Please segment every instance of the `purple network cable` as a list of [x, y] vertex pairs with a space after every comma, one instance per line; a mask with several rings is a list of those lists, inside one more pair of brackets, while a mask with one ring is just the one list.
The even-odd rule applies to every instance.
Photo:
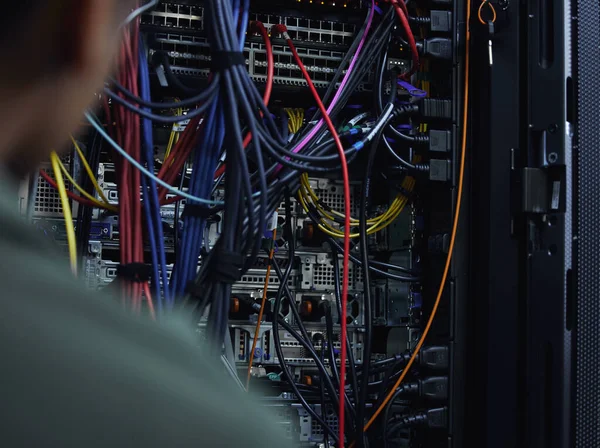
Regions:
[[[375, 1], [371, 0], [372, 4], [370, 10], [368, 20], [365, 31], [358, 46], [355, 54], [333, 99], [327, 109], [327, 113], [329, 114], [335, 106], [347, 83], [352, 71], [354, 68], [358, 60], [363, 47], [366, 41], [367, 36], [372, 24], [375, 8]], [[297, 153], [302, 150], [320, 129], [324, 122], [322, 118], [296, 147], [292, 152]], [[279, 172], [282, 167], [280, 164], [275, 172]]]

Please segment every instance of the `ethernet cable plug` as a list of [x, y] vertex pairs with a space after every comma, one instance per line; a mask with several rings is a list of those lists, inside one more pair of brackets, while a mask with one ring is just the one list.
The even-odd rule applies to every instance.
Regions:
[[416, 43], [420, 53], [424, 55], [429, 55], [441, 59], [445, 59], [447, 60], [452, 59], [453, 52], [452, 51], [452, 40], [448, 38], [435, 37], [433, 38], [425, 39]]

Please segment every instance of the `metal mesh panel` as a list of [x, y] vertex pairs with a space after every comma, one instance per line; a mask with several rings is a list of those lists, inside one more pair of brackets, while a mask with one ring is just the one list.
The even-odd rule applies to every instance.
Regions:
[[[35, 206], [34, 207], [34, 216], [45, 217], [62, 217], [63, 213], [62, 205], [58, 191], [55, 189], [40, 176], [38, 184]], [[42, 167], [54, 181], [56, 179], [50, 165], [48, 164]], [[67, 156], [61, 159], [69, 171], [70, 158], [71, 157]], [[66, 188], [70, 191], [71, 189], [71, 185], [65, 177], [63, 176]], [[73, 206], [72, 201], [68, 200], [72, 208]]]
[[600, 264], [600, 240], [598, 236], [598, 226], [600, 214], [600, 190], [598, 180], [600, 176], [599, 156], [600, 129], [598, 125], [598, 110], [600, 103], [600, 92], [598, 88], [600, 25], [600, 9], [598, 1], [577, 0], [576, 24], [577, 60], [576, 65], [578, 98], [578, 170], [577, 219], [578, 225], [577, 276], [577, 326], [575, 442], [576, 447], [584, 448], [600, 446], [600, 323], [600, 278], [598, 271]]

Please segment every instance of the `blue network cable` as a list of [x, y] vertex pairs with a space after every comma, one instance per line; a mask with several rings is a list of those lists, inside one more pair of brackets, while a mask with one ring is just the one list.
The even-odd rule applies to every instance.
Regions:
[[[214, 173], [218, 161], [218, 157], [224, 138], [224, 121], [222, 112], [216, 100], [212, 105], [208, 113], [203, 127], [202, 136], [194, 154], [193, 169], [188, 190], [197, 197], [210, 197], [212, 190]], [[184, 223], [180, 248], [171, 281], [171, 289], [174, 294], [182, 294], [189, 282], [193, 280], [196, 274], [200, 252], [202, 248], [204, 240], [203, 236], [206, 228], [206, 218], [187, 214], [183, 219]], [[198, 206], [200, 203], [188, 202], [186, 206]]]
[[[186, 284], [186, 273], [188, 269], [190, 254], [193, 245], [192, 236], [193, 230], [196, 226], [197, 217], [184, 214], [188, 204], [195, 207], [199, 203], [192, 202], [188, 202], [184, 208], [183, 227], [177, 259], [172, 274], [170, 286], [174, 295], [179, 295], [185, 290]], [[190, 181], [188, 189], [192, 194], [196, 194], [198, 178], [202, 173], [205, 164], [202, 159], [203, 154], [210, 142], [211, 133], [213, 130], [212, 122], [216, 106], [216, 102], [211, 105], [207, 115], [203, 124], [202, 137], [195, 152]]]
[[242, 10], [241, 25], [239, 32], [239, 39], [240, 43], [239, 48], [241, 52], [243, 52], [245, 43], [246, 35], [246, 30], [248, 25], [249, 15], [250, 0], [242, 0], [243, 2]]
[[[92, 112], [86, 111], [84, 115], [88, 121], [94, 128], [115, 150], [144, 175], [174, 194], [190, 201], [195, 201], [205, 205], [213, 206], [224, 205], [224, 201], [209, 200], [197, 197], [174, 187], [165, 182], [149, 171], [144, 167], [115, 142], [104, 129], [98, 118]], [[252, 197], [259, 197], [261, 193], [260, 191], [253, 194]]]
[[[191, 201], [195, 201], [209, 206], [224, 205], [224, 201], [218, 201], [208, 200], [194, 196], [184, 191], [182, 191], [165, 182], [149, 171], [144, 167], [113, 140], [103, 128], [98, 119], [93, 113], [86, 111], [84, 115], [88, 121], [111, 146], [130, 163], [143, 174], [172, 193]], [[258, 192], [254, 195], [258, 196], [262, 193]]]
[[[162, 296], [168, 304], [172, 304], [172, 299], [169, 293], [166, 262], [166, 252], [164, 242], [164, 237], [156, 182], [152, 179], [142, 178], [145, 199], [144, 204], [152, 254], [154, 288], [157, 299], [159, 312], [162, 311]], [[150, 75], [144, 41], [140, 34], [139, 54], [140, 64], [140, 82], [142, 99], [149, 101], [151, 97], [150, 88]], [[142, 130], [143, 144], [144, 148], [142, 153], [145, 157], [148, 169], [154, 172], [153, 150], [154, 146], [152, 121], [144, 118]], [[162, 295], [161, 292], [161, 279], [162, 281]]]

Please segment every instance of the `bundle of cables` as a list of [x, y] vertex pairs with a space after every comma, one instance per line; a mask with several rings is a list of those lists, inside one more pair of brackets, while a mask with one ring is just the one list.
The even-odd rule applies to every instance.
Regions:
[[[297, 193], [304, 210], [325, 234], [336, 256], [341, 256], [340, 281], [336, 292], [339, 317], [347, 308], [348, 280], [350, 261], [363, 268], [367, 281], [370, 273], [399, 281], [417, 282], [421, 277], [408, 269], [370, 259], [363, 246], [367, 235], [380, 230], [395, 220], [407, 203], [407, 194], [399, 193], [385, 212], [365, 220], [367, 206], [362, 208], [360, 217], [351, 217], [348, 165], [367, 147], [371, 169], [376, 148], [397, 118], [410, 116], [419, 109], [413, 104], [383, 104], [355, 121], [346, 130], [338, 131], [347, 101], [386, 52], [390, 33], [404, 13], [402, 0], [385, 9], [376, 17], [374, 0], [369, 6], [364, 22], [321, 99], [284, 25], [275, 25], [271, 35], [283, 37], [317, 104], [317, 110], [305, 126], [304, 112], [288, 111], [288, 119], [279, 122], [267, 109], [273, 78], [273, 53], [268, 32], [261, 23], [252, 23], [250, 30], [263, 36], [268, 61], [267, 86], [262, 97], [247, 73], [243, 54], [249, 10], [249, 0], [205, 1], [207, 31], [211, 52], [211, 71], [207, 88], [200, 91], [181, 82], [171, 70], [167, 53], [155, 52], [151, 64], [162, 68], [171, 87], [178, 89], [179, 101], [156, 103], [151, 101], [145, 45], [140, 38], [138, 20], [133, 20], [120, 53], [120, 73], [106, 89], [105, 113], [109, 134], [91, 113], [88, 120], [121, 156], [117, 161], [118, 175], [122, 273], [126, 278], [127, 268], [139, 268], [143, 262], [142, 211], [143, 206], [152, 261], [152, 272], [129, 272], [133, 281], [126, 281], [125, 292], [135, 309], [140, 310], [142, 293], [152, 303], [146, 279], [150, 278], [159, 309], [172, 307], [174, 298], [186, 294], [188, 299], [196, 303], [198, 315], [208, 315], [207, 334], [219, 355], [226, 336], [232, 285], [252, 266], [261, 249], [268, 216], [279, 207], [283, 196]], [[362, 433], [369, 368], [362, 372], [362, 386], [358, 387], [359, 372], [354, 372], [354, 360], [349, 356], [346, 319], [340, 318], [340, 358], [331, 378], [304, 327], [293, 329], [279, 314], [282, 298], [291, 295], [286, 283], [293, 262], [282, 272], [275, 258], [272, 264], [281, 280], [272, 321], [298, 339], [324, 373], [322, 396], [330, 399], [340, 420], [337, 436], [304, 400], [303, 404], [339, 445]], [[168, 283], [159, 206], [186, 199], [175, 265]], [[338, 211], [324, 205], [310, 185], [308, 174], [341, 171], [344, 190], [344, 209]], [[187, 124], [179, 137], [173, 135], [159, 173], [155, 176], [151, 121], [171, 125], [185, 120]], [[212, 248], [206, 242], [207, 221], [220, 214], [220, 236]], [[351, 255], [351, 239], [360, 237], [361, 258]], [[416, 179], [407, 175], [401, 187], [406, 193], [414, 190]], [[293, 382], [280, 353], [284, 376], [291, 387]], [[183, 189], [189, 159], [192, 167], [187, 190]], [[332, 334], [320, 344], [332, 348]], [[358, 121], [369, 117], [369, 125], [355, 126]], [[358, 233], [350, 231], [353, 225], [361, 228]], [[390, 95], [395, 98], [395, 81]], [[346, 427], [346, 414], [352, 418]], [[411, 70], [419, 68], [417, 59]], [[293, 261], [293, 242], [289, 251]], [[345, 372], [349, 360], [350, 376]], [[198, 272], [198, 257], [203, 259]], [[156, 109], [170, 112], [157, 114]], [[179, 188], [172, 186], [179, 180]]]
[[[152, 301], [147, 281], [150, 276], [144, 264], [144, 255], [142, 221], [142, 208], [140, 190], [142, 186], [140, 172], [124, 159], [115, 159], [119, 197], [119, 223], [120, 249], [121, 253], [118, 274], [123, 286], [123, 301], [130, 301], [133, 308], [136, 312], [141, 312], [142, 293], [144, 293], [152, 311]], [[139, 47], [139, 21], [135, 20], [131, 28], [125, 29], [118, 61], [120, 69], [118, 75], [119, 81], [135, 95], [139, 95], [139, 73], [140, 67], [138, 55]], [[111, 110], [106, 109], [108, 123], [112, 122], [113, 117], [116, 124], [112, 130], [118, 143], [136, 160], [141, 160], [141, 121], [139, 116], [123, 107], [115, 107]]]

